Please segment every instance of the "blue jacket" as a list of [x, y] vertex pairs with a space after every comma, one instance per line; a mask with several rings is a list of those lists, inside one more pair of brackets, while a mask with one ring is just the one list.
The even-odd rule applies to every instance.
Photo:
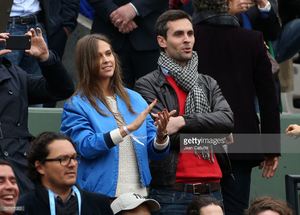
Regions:
[[[107, 116], [102, 116], [91, 106], [86, 97], [82, 97], [78, 94], [71, 98], [71, 100], [65, 104], [62, 119], [61, 131], [73, 139], [77, 150], [82, 157], [78, 169], [77, 183], [84, 189], [88, 191], [101, 193], [109, 196], [114, 197], [116, 191], [118, 176], [119, 147], [114, 145], [110, 136], [110, 132], [118, 127], [114, 118], [102, 102], [98, 100], [96, 104], [109, 115]], [[139, 129], [133, 132], [133, 135], [137, 137], [144, 145], [132, 140], [137, 158], [139, 172], [140, 174], [140, 181], [143, 186], [148, 186], [151, 180], [151, 176], [149, 168], [149, 158], [155, 160], [160, 159], [167, 155], [169, 151], [169, 147], [162, 151], [157, 151], [153, 146], [156, 133], [156, 128], [149, 114], [146, 119]], [[132, 106], [136, 114], [130, 113], [126, 106], [125, 102], [118, 96], [116, 97], [118, 109], [123, 117], [126, 125], [134, 121], [138, 115], [148, 106], [145, 100], [137, 93], [131, 90], [127, 89]]]

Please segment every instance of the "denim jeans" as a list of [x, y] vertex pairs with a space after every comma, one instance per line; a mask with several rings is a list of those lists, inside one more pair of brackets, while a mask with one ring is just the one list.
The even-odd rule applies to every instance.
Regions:
[[[41, 75], [41, 70], [39, 65], [38, 60], [33, 57], [29, 56], [22, 50], [13, 50], [12, 52], [5, 55], [5, 57], [9, 60], [14, 64], [19, 66], [29, 74], [37, 75]], [[17, 24], [13, 22], [8, 24], [7, 31], [11, 35], [24, 35], [30, 28], [34, 28], [38, 27], [42, 29], [43, 32], [43, 36], [46, 42], [46, 37], [45, 32], [43, 26], [39, 23], [38, 22], [26, 25], [21, 24]]]
[[292, 57], [300, 51], [300, 18], [291, 21], [284, 25], [281, 34], [277, 40], [273, 42], [273, 46], [275, 53], [275, 57], [278, 63], [280, 63]]
[[159, 189], [150, 189], [149, 198], [153, 198], [159, 202], [161, 206], [161, 210], [158, 212], [152, 214], [155, 215], [182, 215], [186, 214], [187, 209], [190, 203], [195, 199], [205, 196], [210, 196], [215, 198], [220, 201], [223, 201], [221, 191], [212, 192], [208, 194], [202, 195], [195, 195], [191, 193], [175, 191], [167, 188], [161, 188]]

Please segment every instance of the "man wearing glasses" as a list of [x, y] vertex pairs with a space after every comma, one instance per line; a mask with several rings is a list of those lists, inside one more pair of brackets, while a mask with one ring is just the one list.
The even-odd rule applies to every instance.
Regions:
[[18, 206], [24, 207], [24, 211], [19, 212], [15, 214], [28, 214], [32, 215], [37, 214], [49, 214], [53, 215], [57, 214], [72, 215], [78, 214], [97, 215], [105, 214], [106, 215], [113, 214], [110, 208], [109, 199], [102, 195], [91, 193], [81, 190], [75, 185], [79, 158], [72, 142], [69, 138], [61, 134], [50, 132], [44, 132], [37, 137], [33, 142], [31, 148], [28, 158], [29, 172], [29, 176], [35, 184], [35, 190], [28, 193], [21, 197], [18, 203]]

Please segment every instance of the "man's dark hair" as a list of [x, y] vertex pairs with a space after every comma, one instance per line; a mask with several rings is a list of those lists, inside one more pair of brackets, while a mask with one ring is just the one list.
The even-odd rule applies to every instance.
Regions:
[[207, 207], [205, 206], [213, 205], [220, 206], [223, 211], [223, 205], [217, 199], [210, 197], [200, 197], [200, 198], [193, 200], [188, 207], [186, 215], [199, 215], [199, 212], [202, 207]]
[[49, 153], [48, 145], [52, 143], [53, 141], [58, 140], [66, 140], [70, 142], [71, 142], [74, 147], [75, 148], [74, 144], [71, 139], [63, 134], [59, 133], [51, 132], [44, 132], [40, 134], [31, 142], [31, 148], [28, 157], [28, 168], [29, 178], [35, 183], [41, 183], [41, 177], [35, 166], [35, 162], [38, 161], [42, 163], [44, 163]]
[[11, 163], [5, 160], [1, 159], [0, 160], [0, 165], [5, 165], [11, 167], [13, 170], [13, 167]]
[[167, 10], [167, 11], [160, 15], [156, 22], [155, 26], [156, 34], [157, 35], [163, 36], [165, 39], [167, 36], [167, 32], [168, 30], [167, 23], [171, 21], [174, 21], [182, 19], [188, 19], [192, 24], [192, 19], [190, 15], [185, 12], [181, 10]]
[[15, 177], [16, 177], [18, 184], [19, 186], [19, 179], [18, 179], [15, 171], [13, 166], [10, 162], [6, 160], [0, 159], [0, 166], [9, 166], [12, 170], [13, 172]]

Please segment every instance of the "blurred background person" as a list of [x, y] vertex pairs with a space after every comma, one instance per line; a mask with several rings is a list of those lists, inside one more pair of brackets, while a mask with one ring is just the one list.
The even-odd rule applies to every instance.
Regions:
[[294, 214], [292, 210], [285, 201], [275, 199], [271, 197], [266, 197], [268, 196], [264, 197], [259, 197], [253, 200], [249, 208], [246, 210], [245, 215], [292, 215]]
[[[22, 1], [16, 0], [11, 0], [8, 8], [10, 11], [10, 16], [7, 27], [7, 32], [13, 35], [24, 35], [31, 28], [36, 28], [38, 27], [43, 30], [44, 38], [48, 44], [49, 48], [57, 53], [60, 58], [62, 58], [66, 42], [68, 37], [75, 28], [77, 24], [77, 18], [79, 10], [79, 4], [80, 0], [54, 0], [50, 1], [44, 0], [26, 0]], [[19, 66], [27, 72], [31, 74], [41, 74], [38, 61], [31, 56], [26, 55], [24, 51], [19, 50], [11, 52], [7, 57], [11, 62]]]
[[123, 79], [126, 86], [132, 88], [136, 80], [140, 77], [156, 69], [157, 67], [157, 61], [159, 54], [159, 48], [156, 42], [154, 27], [157, 18], [162, 13], [168, 9], [168, 0], [112, 0], [108, 1], [98, 0], [89, 0], [90, 5], [94, 10], [94, 18], [91, 33], [102, 33], [111, 39], [113, 48], [120, 58], [123, 74]]
[[[283, 0], [278, 0], [279, 12], [282, 22], [282, 30], [278, 38], [274, 43], [274, 48], [276, 56], [276, 60], [280, 63], [295, 56], [300, 50], [300, 0], [291, 0], [287, 1]], [[296, 60], [295, 58], [295, 63], [300, 63], [300, 54]]]
[[[241, 28], [237, 18], [229, 14], [227, 0], [193, 0], [195, 14], [193, 18], [195, 35], [195, 43], [194, 50], [198, 53], [199, 59], [198, 69], [201, 73], [209, 75], [215, 79], [219, 83], [220, 87], [234, 114], [234, 131], [233, 129], [234, 144], [228, 146], [233, 175], [224, 176], [221, 181], [224, 207], [226, 215], [243, 215], [244, 209], [248, 208], [251, 180], [251, 176], [252, 168], [260, 165], [263, 167], [262, 176], [265, 178], [273, 177], [277, 168], [280, 145], [277, 138], [271, 139], [263, 139], [260, 141], [255, 137], [259, 134], [280, 134], [280, 129], [279, 108], [276, 96], [274, 80], [272, 75], [271, 66], [264, 43], [262, 33]], [[255, 97], [257, 95], [260, 113], [260, 118], [258, 119], [255, 106]], [[253, 138], [240, 138], [239, 134], [251, 134]]]

